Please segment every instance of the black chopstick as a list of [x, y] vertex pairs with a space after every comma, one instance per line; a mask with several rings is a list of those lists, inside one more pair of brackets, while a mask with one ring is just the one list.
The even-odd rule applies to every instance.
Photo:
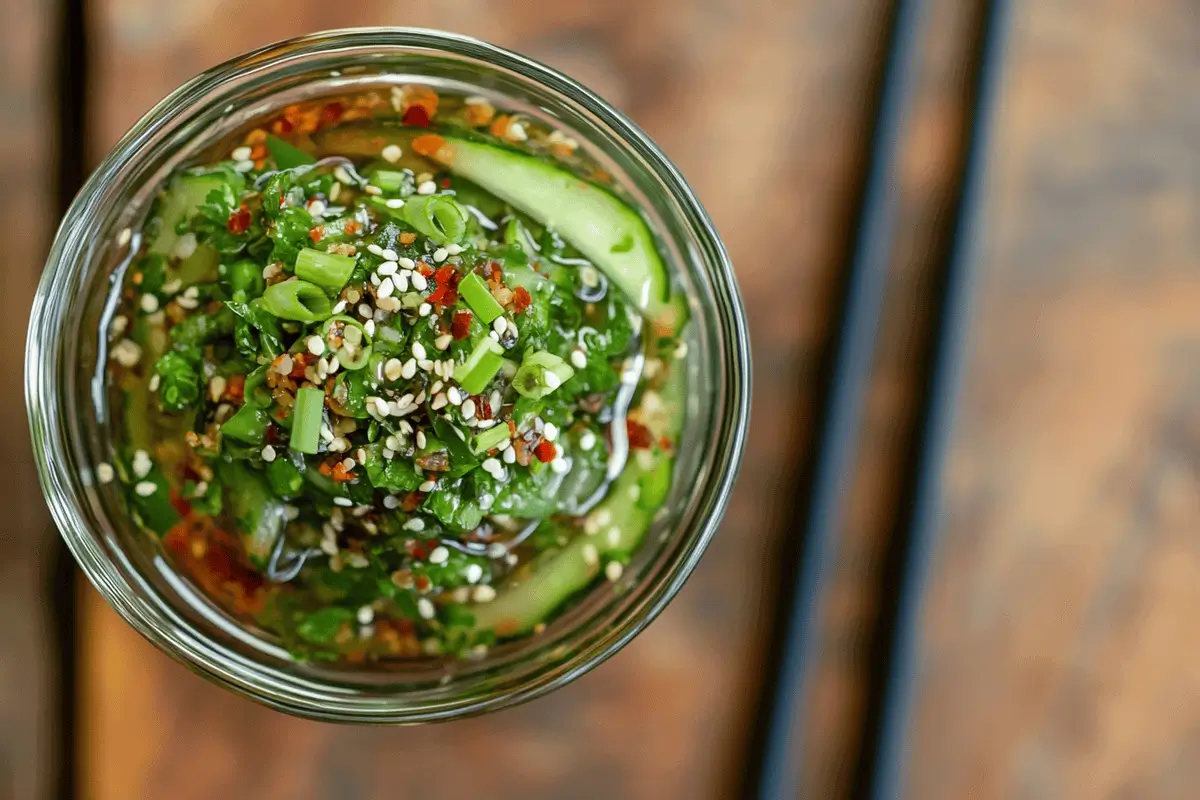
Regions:
[[808, 476], [802, 481], [792, 508], [790, 529], [800, 532], [798, 552], [785, 560], [780, 593], [755, 726], [747, 758], [740, 797], [778, 800], [797, 796], [799, 768], [792, 757], [798, 750], [805, 678], [816, 655], [817, 608], [822, 580], [836, 552], [835, 541], [842, 519], [841, 510], [859, 438], [860, 422], [872, 363], [894, 237], [898, 155], [919, 63], [918, 52], [924, 26], [923, 0], [897, 0], [893, 5], [882, 73], [873, 107], [874, 116], [863, 188], [844, 286], [845, 291], [831, 350], [833, 361], [823, 388], [817, 422], [818, 433]]
[[917, 675], [924, 590], [930, 558], [940, 527], [941, 483], [958, 394], [983, 223], [986, 177], [993, 119], [997, 104], [1008, 28], [1009, 0], [984, 0], [979, 23], [970, 102], [961, 161], [962, 167], [951, 235], [941, 279], [934, 333], [926, 363], [924, 388], [903, 499], [889, 561], [889, 573], [880, 602], [880, 627], [876, 634], [882, 645], [874, 660], [878, 677], [869, 694], [863, 757], [856, 775], [855, 796], [882, 800], [902, 797], [908, 754], [908, 733]]

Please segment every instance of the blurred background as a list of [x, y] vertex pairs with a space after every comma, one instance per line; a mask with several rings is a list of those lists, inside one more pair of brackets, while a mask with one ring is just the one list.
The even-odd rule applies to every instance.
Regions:
[[[0, 494], [6, 525], [0, 540], [0, 798], [373, 798], [377, 797], [738, 798], [779, 584], [780, 554], [797, 535], [791, 502], [814, 440], [814, 417], [872, 133], [870, 122], [891, 4], [885, 0], [466, 0], [260, 1], [0, 0], [0, 215], [5, 225], [0, 401], [11, 412], [0, 425], [0, 444], [11, 459]], [[374, 24], [430, 26], [474, 35], [543, 60], [588, 84], [643, 126], [681, 168], [711, 213], [733, 256], [749, 316], [755, 365], [752, 432], [742, 476], [722, 529], [690, 584], [661, 618], [612, 661], [555, 695], [491, 717], [420, 729], [350, 729], [291, 719], [214, 688], [157, 652], [114, 615], [64, 560], [37, 487], [23, 411], [22, 352], [29, 304], [56, 221], [79, 180], [134, 121], [177, 84], [219, 61], [272, 41], [317, 29]], [[961, 392], [941, 495], [942, 523], [925, 592], [916, 701], [903, 741], [908, 798], [1193, 798], [1200, 783], [1200, 345], [1200, 6], [1193, 0], [1016, 0], [993, 132], [985, 218]], [[888, 564], [922, 393], [938, 258], [958, 181], [969, 75], [982, 1], [927, 0], [928, 26], [896, 171], [899, 217], [857, 459], [832, 563], [825, 573], [805, 706], [801, 797], [853, 797], [872, 730], [871, 696], [889, 602]]]

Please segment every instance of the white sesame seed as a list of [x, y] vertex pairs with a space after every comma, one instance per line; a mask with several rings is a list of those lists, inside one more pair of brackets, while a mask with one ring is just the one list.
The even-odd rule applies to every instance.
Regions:
[[407, 292], [409, 288], [409, 277], [411, 273], [401, 271], [393, 276], [393, 282], [398, 292]]
[[366, 249], [370, 253], [377, 256], [382, 257], [383, 250], [378, 244], [372, 243], [367, 245]]
[[419, 491], [427, 493], [433, 491], [436, 486], [436, 481], [432, 480], [428, 480], [423, 483], [419, 486]]
[[587, 365], [586, 355], [579, 349], [573, 349], [570, 354], [569, 359], [573, 367], [577, 369], [584, 369]]
[[675, 350], [674, 355], [676, 359], [681, 359], [685, 358], [688, 352], [688, 346], [686, 341], [680, 341]]
[[286, 520], [291, 521], [297, 519], [300, 513], [300, 509], [296, 506], [289, 504], [285, 504], [283, 507], [284, 515]]
[[419, 597], [417, 603], [419, 614], [424, 620], [432, 620], [436, 615], [436, 609], [430, 600], [424, 597]]
[[413, 378], [416, 372], [417, 366], [415, 359], [410, 358], [402, 364], [401, 371], [401, 377], [407, 380]]
[[499, 335], [495, 330], [489, 332], [489, 337], [495, 341], [499, 342]]
[[307, 204], [307, 209], [311, 216], [318, 218], [322, 217], [326, 212], [327, 208], [324, 202], [318, 199], [315, 199]]
[[241, 161], [250, 160], [252, 153], [252, 148], [248, 146], [240, 146], [231, 151], [231, 158], [235, 161]]
[[332, 499], [336, 505], [344, 507], [350, 507], [354, 504], [349, 498], [343, 497], [336, 497]]
[[605, 568], [605, 574], [607, 579], [612, 582], [619, 580], [623, 573], [623, 567], [621, 563], [617, 561], [610, 561]]
[[434, 397], [431, 403], [432, 410], [439, 410], [447, 405], [448, 399], [445, 393], [438, 392]]
[[399, 428], [401, 432], [407, 435], [411, 435], [413, 432], [413, 427], [408, 421], [402, 420], [399, 423]]
[[407, 270], [412, 270], [416, 267], [415, 262], [413, 259], [406, 257], [400, 257], [398, 261], [399, 266]]
[[115, 477], [115, 471], [111, 464], [105, 462], [101, 462], [96, 465], [95, 470], [96, 477], [100, 484], [106, 484], [112, 482]]
[[463, 402], [461, 406], [462, 415], [465, 420], [470, 420], [474, 418], [476, 413], [476, 407], [473, 401], [469, 398]]
[[399, 299], [392, 297], [388, 298], [378, 298], [376, 304], [379, 309], [386, 312], [394, 312], [399, 311], [401, 307], [401, 303]]
[[507, 450], [511, 447], [512, 443], [510, 439], [506, 438], [501, 440], [497, 446], [497, 449], [502, 452]]
[[581, 552], [584, 563], [589, 567], [598, 565], [599, 561], [599, 554], [596, 546], [589, 542], [583, 545]]
[[159, 309], [159, 301], [156, 295], [152, 294], [144, 294], [140, 301], [140, 306], [142, 310], [148, 314], [153, 313]]
[[489, 457], [483, 461], [481, 465], [483, 469], [491, 474], [498, 479], [502, 477], [504, 472], [504, 468], [499, 460], [493, 457]]
[[424, 520], [418, 517], [413, 517], [406, 522], [403, 526], [404, 529], [415, 531], [420, 531], [424, 530], [425, 526]]
[[377, 297], [384, 298], [391, 297], [395, 289], [394, 283], [391, 277], [384, 277], [379, 285], [376, 293]]
[[617, 527], [613, 526], [608, 529], [605, 535], [608, 543], [610, 547], [615, 547], [619, 546], [621, 539], [621, 530]]
[[427, 372], [433, 369], [435, 364], [432, 360], [426, 359], [421, 359], [416, 362], [418, 367], [422, 370]]
[[420, 317], [425, 317], [429, 315], [432, 310], [432, 306], [428, 303], [422, 303], [418, 309], [418, 313]]
[[143, 481], [135, 484], [135, 493], [142, 497], [148, 497], [154, 494], [157, 490], [157, 486], [155, 483], [148, 481]]
[[596, 443], [597, 439], [593, 431], [587, 430], [580, 436], [579, 443], [580, 450], [589, 451], [593, 449]]
[[239, 173], [245, 173], [254, 169], [255, 165], [253, 161], [248, 159], [235, 162], [234, 166], [234, 170]]
[[447, 250], [444, 248], [438, 248], [433, 254], [433, 258], [436, 263], [441, 263], [447, 258], [448, 254]]
[[217, 402], [224, 394], [227, 387], [227, 381], [223, 376], [217, 375], [209, 381], [209, 396], [213, 402]]
[[397, 145], [393, 144], [389, 144], [382, 149], [381, 154], [382, 158], [390, 163], [396, 163], [402, 156], [402, 149]]
[[130, 228], [126, 227], [119, 234], [117, 238], [117, 246], [123, 248], [130, 243], [132, 236], [132, 232]]
[[492, 587], [488, 585], [481, 585], [475, 587], [472, 593], [472, 600], [478, 603], [485, 603], [493, 601], [496, 596], [496, 590]]
[[449, 552], [447, 548], [443, 546], [437, 546], [430, 554], [428, 559], [431, 564], [443, 564], [449, 559]]
[[399, 502], [398, 498], [392, 495], [388, 495], [384, 497], [383, 502], [384, 507], [390, 510], [399, 507]]
[[425, 291], [428, 287], [428, 281], [425, 276], [418, 272], [411, 273], [411, 282], [414, 289], [418, 291]]
[[550, 463], [551, 470], [556, 474], [563, 474], [567, 472], [569, 468], [568, 462], [561, 458], [555, 458]]
[[544, 424], [543, 435], [546, 440], [552, 442], [557, 439], [559, 432], [557, 426], [552, 423], [548, 422]]
[[503, 450], [501, 456], [502, 460], [507, 464], [513, 464], [516, 460], [516, 455], [514, 450], [510, 447]]
[[394, 381], [399, 380], [402, 374], [403, 363], [398, 358], [390, 358], [384, 365], [384, 374], [387, 380]]
[[184, 296], [179, 296], [175, 301], [180, 307], [189, 310], [195, 310], [199, 305], [199, 301], [195, 299]]
[[397, 253], [393, 250], [389, 248], [382, 250], [380, 254], [385, 261], [393, 263], [397, 261], [398, 257]]
[[274, 447], [270, 444], [266, 444], [261, 451], [261, 455], [264, 461], [269, 463], [274, 461], [276, 457], [276, 452]]
[[151, 471], [153, 464], [148, 454], [145, 450], [139, 449], [135, 451], [131, 464], [132, 469], [136, 477], [140, 479], [145, 477]]
[[398, 269], [397, 265], [393, 262], [388, 262], [381, 264], [377, 270], [377, 274], [385, 277], [394, 276]]
[[[342, 190], [342, 184], [339, 182], [335, 182], [332, 186], [329, 195], [329, 199], [334, 202], [336, 202]], [[336, 177], [336, 170], [335, 175]]]
[[471, 563], [466, 568], [463, 574], [467, 581], [472, 584], [476, 583], [483, 577], [483, 569], [479, 564]]
[[383, 190], [379, 187], [374, 185], [369, 184], [365, 186], [364, 185], [363, 190], [366, 194], [374, 196], [380, 196], [383, 194]]
[[451, 243], [451, 244], [446, 245], [445, 249], [449, 255], [457, 255], [461, 253], [463, 249], [461, 245]]
[[463, 398], [461, 393], [457, 388], [452, 386], [447, 390], [446, 395], [449, 402], [454, 405], [461, 405]]
[[366, 334], [373, 337], [375, 334], [376, 323], [373, 319], [372, 320], [368, 320], [364, 323], [363, 328]]
[[374, 618], [374, 609], [369, 605], [364, 605], [359, 608], [356, 613], [356, 620], [362, 625], [370, 625]]
[[436, 185], [432, 180], [428, 180], [421, 183], [417, 188], [417, 193], [421, 195], [431, 195], [435, 193], [437, 189]]
[[[161, 288], [163, 293], [168, 295], [172, 295], [178, 292], [182, 287], [182, 283], [181, 279], [177, 278], [163, 284]], [[189, 291], [196, 290], [192, 296], [198, 296], [198, 290], [194, 287], [189, 287]]]
[[583, 284], [590, 288], [594, 288], [598, 286], [600, 282], [599, 274], [596, 269], [590, 266], [585, 266], [580, 269], [580, 279]]
[[561, 384], [561, 380], [557, 374], [547, 369], [544, 373], [544, 381], [546, 386], [550, 389], [557, 389]]
[[364, 303], [358, 305], [357, 309], [356, 309], [359, 316], [365, 318], [371, 318], [373, 315], [373, 311], [369, 305]]
[[324, 354], [325, 350], [325, 343], [322, 337], [318, 335], [314, 335], [309, 337], [306, 343], [307, 348], [310, 353], [316, 356], [320, 356]]

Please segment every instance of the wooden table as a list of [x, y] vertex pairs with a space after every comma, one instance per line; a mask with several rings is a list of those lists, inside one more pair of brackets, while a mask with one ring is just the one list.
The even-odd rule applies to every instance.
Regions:
[[[653, 0], [543, 4], [510, 1], [366, 2], [333, 6], [304, 0], [173, 4], [139, 0], [92, 0], [88, 20], [94, 40], [89, 156], [95, 160], [166, 91], [210, 64], [272, 40], [334, 25], [401, 24], [455, 29], [520, 50], [577, 76], [626, 111], [665, 147], [704, 200], [731, 250], [750, 315], [756, 382], [749, 456], [724, 527], [689, 585], [658, 622], [611, 662], [551, 697], [479, 720], [415, 729], [354, 729], [293, 720], [216, 689], [153, 650], [86, 589], [78, 670], [78, 784], [88, 798], [318, 798], [510, 796], [560, 798], [693, 798], [734, 796], [773, 589], [774, 555], [797, 462], [809, 451], [816, 367], [825, 351], [831, 301], [849, 233], [865, 145], [865, 100], [882, 32], [883, 0]], [[1189, 601], [1199, 592], [1194, 434], [1188, 406], [1199, 385], [1190, 366], [1200, 344], [1200, 278], [1190, 279], [1200, 248], [1200, 119], [1196, 115], [1200, 21], [1193, 0], [1046, 0], [1019, 4], [997, 152], [985, 276], [947, 496], [948, 524], [929, 596], [927, 646], [911, 768], [912, 797], [1181, 796], [1199, 755]], [[804, 797], [844, 795], [858, 744], [879, 573], [912, 420], [927, 248], [948, 202], [971, 2], [931, 0], [933, 23], [901, 171], [902, 225], [841, 554], [827, 585], [821, 662], [812, 683]], [[0, 796], [35, 797], [49, 785], [53, 675], [27, 666], [49, 660], [43, 588], [50, 542], [30, 463], [23, 419], [0, 428], [19, 459], [5, 492], [13, 534], [0, 541], [0, 738]], [[44, 243], [54, 214], [43, 177], [52, 163], [51, 114], [38, 80], [54, 62], [52, 0], [7, 4], [0, 56], [2, 166], [11, 183], [0, 204], [16, 240]], [[3, 277], [8, 297], [29, 298], [43, 248], [31, 245], [12, 254]], [[17, 407], [24, 317], [6, 316], [4, 400]]]

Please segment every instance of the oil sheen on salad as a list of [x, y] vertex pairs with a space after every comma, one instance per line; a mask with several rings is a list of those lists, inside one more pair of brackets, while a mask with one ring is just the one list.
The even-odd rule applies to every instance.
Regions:
[[134, 520], [197, 590], [243, 625], [284, 646], [296, 659], [360, 662], [437, 657], [482, 658], [497, 643], [539, 634], [562, 611], [603, 581], [618, 582], [668, 495], [684, 410], [687, 308], [645, 220], [570, 136], [477, 98], [440, 94], [426, 85], [410, 85], [290, 106], [243, 129], [164, 183], [142, 228], [119, 237], [135, 251], [116, 286], [116, 311], [107, 324], [107, 377], [113, 416], [111, 463], [96, 464], [97, 479], [118, 487]]

